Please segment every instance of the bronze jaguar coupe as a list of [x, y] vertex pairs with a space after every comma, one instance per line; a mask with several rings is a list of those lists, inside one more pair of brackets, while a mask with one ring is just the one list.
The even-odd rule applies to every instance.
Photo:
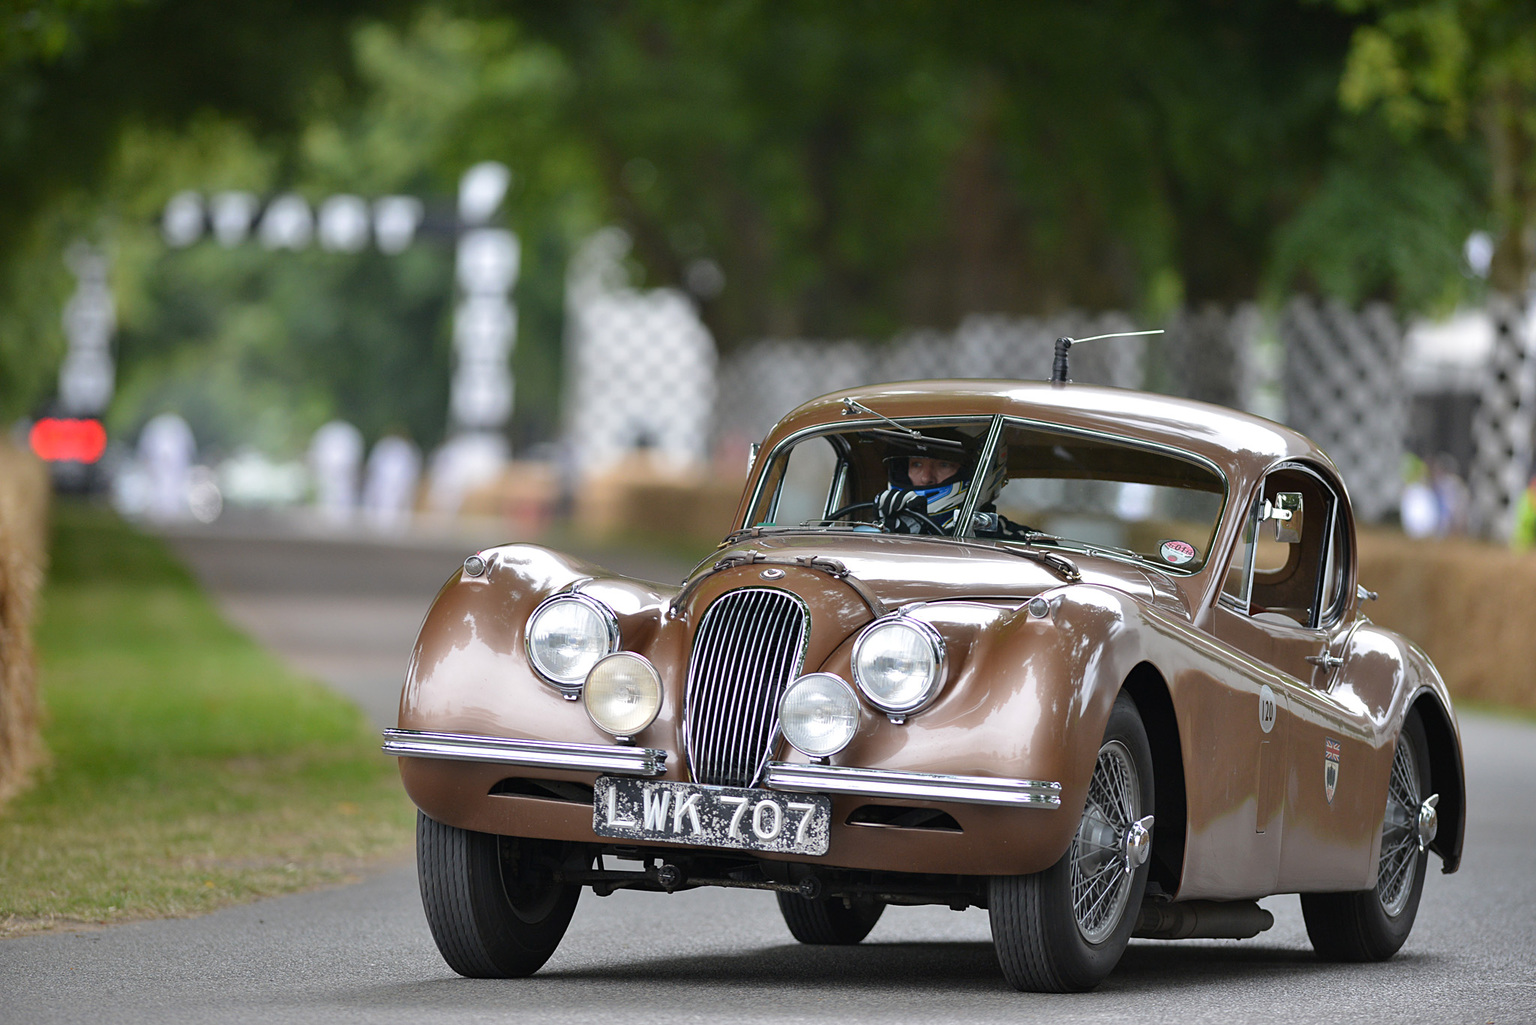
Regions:
[[514, 977], [536, 972], [558, 945], [583, 887], [670, 892], [707, 885], [773, 890], [789, 931], [802, 943], [858, 943], [890, 904], [987, 908], [1004, 978], [1020, 990], [1091, 989], [1114, 968], [1130, 938], [1252, 937], [1273, 924], [1257, 898], [1299, 892], [1309, 937], [1323, 958], [1373, 961], [1393, 956], [1410, 933], [1432, 851], [1454, 872], [1463, 847], [1464, 777], [1458, 728], [1445, 686], [1421, 650], [1364, 617], [1350, 504], [1336, 467], [1302, 435], [1263, 419], [1191, 401], [1059, 382], [930, 381], [864, 387], [816, 399], [791, 412], [768, 435], [753, 462], [731, 534], [679, 587], [628, 579], [536, 545], [510, 544], [473, 554], [440, 591], [420, 631], [402, 694], [398, 729], [385, 734], [419, 814], [418, 861], [426, 917], [447, 965], [469, 977]]

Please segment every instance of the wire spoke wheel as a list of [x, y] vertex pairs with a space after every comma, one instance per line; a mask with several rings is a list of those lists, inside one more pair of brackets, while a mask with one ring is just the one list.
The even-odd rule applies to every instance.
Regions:
[[1134, 698], [1122, 690], [1110, 712], [1090, 776], [1081, 819], [1063, 855], [1047, 869], [1029, 875], [995, 876], [989, 881], [988, 908], [998, 960], [1006, 979], [1016, 989], [1040, 992], [1071, 992], [1092, 989], [1112, 971], [1124, 952], [1137, 918], [1150, 869], [1151, 829], [1156, 794], [1151, 745]]
[[1327, 960], [1360, 962], [1385, 960], [1400, 950], [1414, 924], [1426, 873], [1427, 851], [1420, 846], [1419, 816], [1426, 795], [1434, 781], [1428, 739], [1419, 715], [1409, 712], [1399, 733], [1388, 778], [1376, 884], [1371, 889], [1341, 892], [1303, 893], [1300, 898], [1308, 935], [1317, 953]]
[[1139, 776], [1129, 751], [1120, 740], [1110, 740], [1101, 748], [1090, 784], [1087, 807], [1070, 852], [1070, 883], [1074, 916], [1080, 933], [1088, 943], [1101, 943], [1120, 922], [1128, 902], [1134, 873], [1126, 859], [1124, 839], [1132, 824], [1141, 817]]
[[1405, 733], [1397, 746], [1391, 771], [1386, 811], [1383, 823], [1381, 852], [1378, 873], [1378, 892], [1383, 909], [1390, 917], [1401, 914], [1412, 891], [1419, 860], [1417, 824], [1420, 806], [1423, 799], [1418, 767], [1418, 753], [1414, 748], [1413, 736]]

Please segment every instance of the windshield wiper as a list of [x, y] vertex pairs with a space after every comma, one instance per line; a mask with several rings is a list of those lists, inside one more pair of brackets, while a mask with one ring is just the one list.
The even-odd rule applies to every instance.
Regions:
[[1145, 561], [1145, 556], [1133, 550], [1111, 545], [1087, 542], [1026, 528], [1021, 536], [1001, 538], [1001, 540], [1021, 542], [1027, 544], [1048, 544], [1087, 554], [1117, 555]]

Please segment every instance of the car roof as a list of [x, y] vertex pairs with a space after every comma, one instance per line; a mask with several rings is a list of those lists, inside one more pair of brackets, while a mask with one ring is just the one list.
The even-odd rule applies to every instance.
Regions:
[[1298, 459], [1326, 466], [1336, 478], [1339, 473], [1325, 453], [1299, 432], [1265, 418], [1212, 404], [1148, 392], [1073, 383], [1055, 385], [1045, 382], [967, 379], [906, 381], [841, 389], [806, 402], [786, 415], [764, 440], [769, 449], [789, 435], [817, 425], [878, 420], [865, 412], [846, 413], [843, 398], [851, 398], [881, 415], [896, 418], [924, 416], [1002, 415], [1113, 435], [1186, 451], [1213, 461], [1239, 486], [1255, 478], [1279, 461]]

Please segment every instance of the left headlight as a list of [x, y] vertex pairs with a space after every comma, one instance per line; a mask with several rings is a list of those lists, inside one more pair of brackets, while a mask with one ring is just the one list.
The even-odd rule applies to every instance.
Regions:
[[526, 625], [526, 645], [531, 665], [544, 678], [574, 696], [591, 670], [601, 658], [617, 650], [619, 643], [619, 629], [616, 615], [602, 602], [581, 593], [568, 593], [554, 596], [541, 603], [530, 616]]
[[921, 710], [932, 700], [943, 677], [945, 654], [944, 640], [932, 626], [920, 620], [898, 615], [875, 622], [858, 639], [851, 654], [854, 680], [870, 702], [889, 715], [902, 716]]
[[631, 652], [617, 652], [599, 660], [587, 677], [583, 700], [589, 716], [598, 727], [618, 737], [631, 737], [651, 725], [659, 712], [661, 703], [661, 681], [658, 673], [649, 661], [642, 656]]

